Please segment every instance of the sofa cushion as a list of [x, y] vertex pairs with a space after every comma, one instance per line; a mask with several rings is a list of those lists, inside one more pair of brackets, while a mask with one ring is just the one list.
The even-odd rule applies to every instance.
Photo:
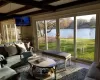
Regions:
[[15, 56], [11, 56], [7, 58], [7, 66], [11, 67], [13, 65], [21, 61], [20, 59], [20, 55], [13, 55]]
[[87, 77], [93, 78], [97, 80], [100, 80], [100, 71], [97, 67], [97, 63], [95, 62], [93, 62], [90, 69], [89, 70], [87, 74]]
[[8, 53], [5, 49], [4, 46], [0, 46], [0, 54], [2, 54], [5, 58], [8, 57]]
[[7, 51], [9, 56], [13, 56], [13, 55], [17, 54], [17, 49], [15, 45], [13, 44], [14, 45], [9, 45], [4, 47], [6, 51]]
[[26, 52], [27, 50], [23, 42], [21, 43], [15, 43], [16, 46], [19, 54], [23, 52]]
[[10, 77], [16, 74], [16, 71], [15, 71], [7, 66], [2, 67], [4, 68], [0, 68], [0, 80], [5, 80]]

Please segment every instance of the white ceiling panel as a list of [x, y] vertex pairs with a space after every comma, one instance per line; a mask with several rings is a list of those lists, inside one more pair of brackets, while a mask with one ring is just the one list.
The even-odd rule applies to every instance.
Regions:
[[5, 13], [15, 10], [19, 8], [24, 7], [24, 5], [22, 5], [14, 3], [9, 3], [4, 6], [0, 7], [0, 13]]
[[15, 13], [18, 14], [23, 14], [31, 12], [34, 12], [42, 9], [37, 8], [31, 8], [33, 9], [29, 9], [21, 12]]
[[77, 0], [61, 0], [51, 3], [50, 4], [50, 5], [55, 6], [61, 5], [67, 3], [69, 3]]

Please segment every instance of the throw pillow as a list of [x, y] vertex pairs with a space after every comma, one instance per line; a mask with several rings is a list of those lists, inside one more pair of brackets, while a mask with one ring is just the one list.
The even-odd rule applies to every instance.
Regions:
[[26, 42], [24, 43], [27, 50], [28, 52], [30, 47], [30, 42]]
[[27, 50], [24, 44], [25, 43], [19, 43], [15, 44], [19, 53], [17, 54], [23, 53], [21, 52], [26, 52]]
[[0, 46], [0, 54], [2, 54], [6, 59], [8, 57], [8, 53], [5, 49], [4, 46]]
[[13, 55], [17, 54], [17, 49], [15, 45], [8, 45], [10, 46], [6, 46], [4, 47], [6, 51], [7, 51], [9, 56], [13, 56]]

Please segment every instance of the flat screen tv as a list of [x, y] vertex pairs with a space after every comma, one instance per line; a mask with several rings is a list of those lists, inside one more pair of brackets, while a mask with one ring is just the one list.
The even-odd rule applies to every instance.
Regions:
[[29, 16], [26, 16], [22, 17], [15, 17], [16, 26], [30, 26], [30, 17]]

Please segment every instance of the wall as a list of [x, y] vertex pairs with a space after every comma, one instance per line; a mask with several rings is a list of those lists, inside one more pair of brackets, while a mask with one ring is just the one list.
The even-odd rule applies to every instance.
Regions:
[[23, 26], [19, 28], [21, 28], [21, 34], [23, 39], [30, 37], [32, 37], [32, 31], [33, 33], [32, 26]]
[[[32, 29], [33, 31], [32, 26], [20, 26], [18, 27], [17, 25], [17, 29], [21, 30], [21, 34], [20, 34], [22, 39], [30, 38], [31, 37], [32, 39], [32, 31], [33, 33]], [[10, 20], [1, 21], [0, 24], [1, 22], [0, 27], [0, 32], [1, 34], [1, 29], [3, 25], [10, 24], [15, 24], [15, 19], [8, 19]]]

